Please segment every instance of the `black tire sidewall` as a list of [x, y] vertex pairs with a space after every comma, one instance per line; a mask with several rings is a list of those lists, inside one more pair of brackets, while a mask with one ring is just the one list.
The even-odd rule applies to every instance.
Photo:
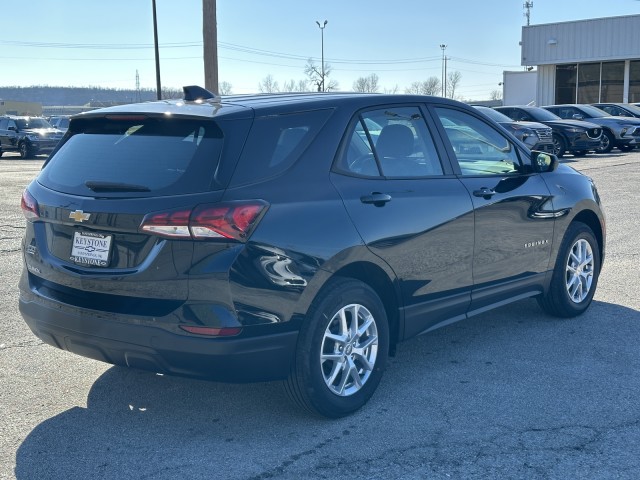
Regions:
[[[312, 305], [307, 320], [301, 332], [301, 341], [299, 342], [295, 370], [306, 391], [306, 396], [312, 409], [324, 416], [335, 418], [349, 414], [361, 408], [373, 394], [379, 384], [387, 362], [389, 346], [389, 328], [384, 306], [374, 291], [364, 283], [353, 280], [339, 280], [319, 295]], [[342, 397], [332, 393], [324, 381], [320, 359], [320, 350], [326, 329], [333, 316], [343, 307], [351, 304], [360, 304], [366, 307], [374, 317], [378, 334], [378, 349], [376, 361], [373, 371], [361, 390], [350, 396]]]
[[[599, 245], [592, 230], [586, 225], [582, 223], [576, 222], [570, 226], [563, 240], [554, 271], [549, 293], [546, 298], [550, 312], [563, 317], [570, 317], [579, 315], [585, 311], [591, 303], [596, 290], [599, 276], [601, 263]], [[571, 251], [573, 246], [581, 239], [587, 240], [592, 250], [594, 263], [593, 279], [590, 290], [586, 298], [579, 303], [573, 302], [570, 298], [566, 288], [566, 269]]]

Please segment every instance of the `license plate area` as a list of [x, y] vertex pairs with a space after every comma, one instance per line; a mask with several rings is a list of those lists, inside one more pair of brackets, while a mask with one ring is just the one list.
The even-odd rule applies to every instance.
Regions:
[[73, 241], [70, 258], [74, 263], [89, 266], [106, 267], [110, 264], [112, 248], [112, 243], [113, 235], [109, 235], [92, 232], [86, 232], [74, 231]]

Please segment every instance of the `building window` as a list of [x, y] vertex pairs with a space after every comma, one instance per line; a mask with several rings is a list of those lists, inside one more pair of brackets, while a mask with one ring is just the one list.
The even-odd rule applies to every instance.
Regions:
[[629, 94], [628, 98], [630, 103], [635, 103], [640, 102], [640, 60], [630, 61], [629, 89]]
[[586, 104], [599, 102], [600, 82], [601, 63], [590, 63], [586, 64], [578, 64], [578, 96], [577, 103]]
[[623, 102], [624, 86], [624, 77], [625, 65], [624, 60], [620, 62], [612, 62], [602, 63], [602, 73], [600, 102]]
[[556, 99], [555, 103], [559, 104], [574, 103], [576, 102], [577, 64], [572, 64], [570, 65], [560, 65], [556, 66]]

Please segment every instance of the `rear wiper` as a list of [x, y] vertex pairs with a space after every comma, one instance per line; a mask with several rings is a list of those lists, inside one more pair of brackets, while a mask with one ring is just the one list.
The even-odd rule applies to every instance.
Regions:
[[90, 189], [97, 192], [149, 192], [150, 190], [148, 187], [140, 185], [121, 183], [108, 182], [94, 181], [88, 181], [84, 184]]

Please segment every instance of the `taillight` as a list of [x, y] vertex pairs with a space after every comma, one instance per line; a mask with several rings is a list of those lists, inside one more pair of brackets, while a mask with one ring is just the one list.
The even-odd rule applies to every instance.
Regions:
[[39, 213], [38, 204], [34, 197], [25, 189], [22, 195], [21, 202], [21, 206], [23, 213], [25, 217], [28, 221], [34, 221], [40, 219]]
[[212, 327], [192, 326], [181, 325], [180, 328], [190, 333], [199, 335], [210, 336], [223, 337], [234, 336], [240, 334], [242, 330], [240, 327], [228, 327], [216, 328]]
[[246, 241], [262, 216], [266, 211], [268, 204], [260, 200], [243, 202], [233, 202], [216, 204], [200, 205], [191, 210], [180, 210], [152, 213], [147, 215], [143, 220], [140, 229], [145, 232], [169, 238], [188, 238], [201, 240], [225, 238], [241, 241]]

